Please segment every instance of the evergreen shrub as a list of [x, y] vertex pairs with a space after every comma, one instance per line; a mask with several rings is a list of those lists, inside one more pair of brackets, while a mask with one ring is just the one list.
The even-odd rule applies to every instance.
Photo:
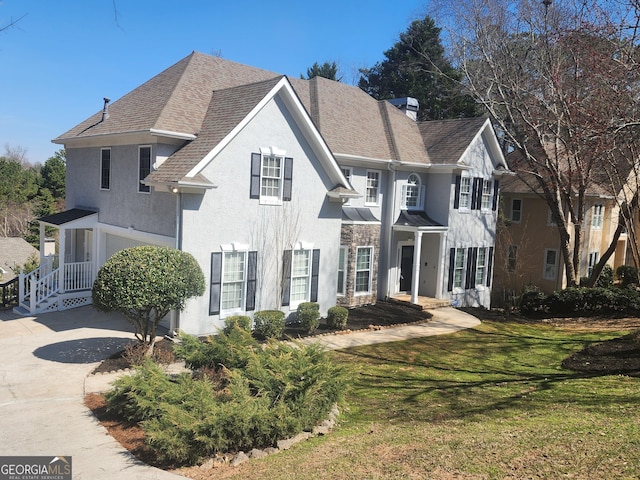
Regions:
[[235, 325], [244, 330], [251, 333], [252, 327], [252, 321], [249, 316], [241, 315], [236, 315], [228, 317], [224, 319], [224, 325], [223, 332], [228, 335], [233, 329]]
[[339, 306], [335, 306], [328, 309], [327, 321], [327, 325], [331, 328], [341, 330], [347, 327], [348, 316], [349, 312], [347, 308]]
[[254, 317], [254, 331], [259, 337], [267, 339], [279, 339], [283, 334], [285, 326], [285, 316], [284, 312], [277, 310], [263, 310], [255, 312]]
[[304, 302], [299, 304], [297, 310], [297, 319], [303, 329], [309, 334], [313, 333], [319, 326], [320, 317], [319, 304], [314, 302]]

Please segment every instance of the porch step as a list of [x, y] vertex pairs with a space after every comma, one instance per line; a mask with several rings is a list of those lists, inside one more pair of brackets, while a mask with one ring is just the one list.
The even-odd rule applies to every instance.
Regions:
[[427, 297], [418, 297], [418, 303], [416, 304], [411, 303], [411, 295], [397, 295], [392, 297], [391, 297], [390, 301], [399, 303], [413, 307], [417, 309], [424, 310], [428, 310], [440, 308], [449, 307], [452, 305], [452, 301], [448, 299], [439, 299]]
[[31, 315], [28, 309], [23, 306], [19, 305], [20, 306], [15, 306], [12, 310], [13, 313], [21, 316], [26, 317]]

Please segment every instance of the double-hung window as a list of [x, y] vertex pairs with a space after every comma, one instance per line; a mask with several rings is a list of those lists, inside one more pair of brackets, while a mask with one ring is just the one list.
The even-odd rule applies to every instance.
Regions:
[[[352, 168], [350, 167], [341, 167], [341, 170], [347, 181], [347, 183], [346, 187], [351, 188], [352, 188], [351, 184], [352, 178]], [[347, 200], [344, 204], [344, 205], [348, 205], [349, 204], [349, 200]]]
[[290, 298], [291, 304], [295, 305], [304, 302], [309, 301], [311, 277], [311, 250], [305, 249], [293, 250], [292, 255]]
[[366, 184], [365, 203], [371, 205], [377, 205], [379, 202], [380, 176], [380, 171], [368, 170], [367, 173]]
[[251, 157], [251, 171], [250, 198], [259, 199], [260, 204], [279, 205], [284, 201], [291, 201], [292, 189], [292, 179], [293, 159], [285, 156], [279, 150], [272, 148], [261, 149], [261, 153], [253, 153]]
[[151, 187], [142, 183], [141, 182], [150, 174], [151, 170], [151, 146], [139, 146], [139, 165], [138, 172], [139, 170], [138, 181], [138, 192], [147, 193], [151, 191]]
[[246, 273], [246, 264], [247, 252], [242, 252], [232, 251], [230, 252], [224, 252], [222, 281], [221, 296], [221, 309], [223, 312], [228, 311], [242, 311], [244, 304]]
[[422, 205], [422, 187], [420, 178], [417, 174], [413, 173], [408, 176], [407, 183], [403, 185], [402, 196], [402, 201], [401, 208], [406, 209], [419, 209]]
[[481, 210], [491, 210], [492, 206], [492, 202], [493, 194], [492, 184], [491, 180], [482, 179], [482, 183], [481, 204]]
[[347, 250], [347, 246], [341, 246], [339, 250], [338, 269], [337, 295], [345, 295], [346, 291], [346, 270]]
[[515, 223], [519, 223], [521, 222], [522, 214], [522, 200], [520, 199], [512, 199], [511, 204], [511, 216], [510, 218], [511, 222]]
[[590, 253], [589, 252], [588, 263], [588, 271], [587, 273], [589, 277], [591, 276], [594, 268], [597, 263], [598, 263], [599, 259], [599, 252], [595, 251]]
[[455, 251], [454, 265], [453, 276], [453, 288], [457, 288], [460, 289], [464, 288], [463, 282], [465, 269], [465, 248], [456, 248]]
[[355, 294], [367, 294], [371, 293], [372, 285], [373, 248], [374, 247], [357, 247], [356, 254], [355, 290]]
[[476, 267], [475, 278], [475, 285], [477, 286], [485, 284], [486, 275], [487, 271], [487, 247], [481, 247], [477, 249]]
[[463, 176], [460, 179], [459, 205], [459, 209], [469, 209], [471, 204], [471, 178]]
[[100, 189], [105, 190], [109, 190], [110, 188], [111, 156], [111, 148], [101, 148], [100, 174]]
[[604, 205], [600, 204], [594, 204], [592, 210], [592, 229], [601, 229], [603, 221], [604, 213]]
[[550, 280], [555, 280], [557, 276], [558, 254], [557, 250], [550, 249], [546, 249], [545, 252], [544, 274], [544, 278]]

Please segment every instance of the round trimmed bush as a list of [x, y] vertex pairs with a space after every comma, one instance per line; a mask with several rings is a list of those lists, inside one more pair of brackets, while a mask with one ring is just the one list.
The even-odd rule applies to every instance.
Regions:
[[305, 331], [310, 334], [314, 332], [318, 328], [320, 316], [319, 309], [319, 304], [314, 302], [302, 302], [297, 309], [297, 320]]
[[255, 312], [254, 317], [254, 330], [257, 335], [263, 338], [272, 338], [279, 339], [283, 334], [285, 326], [285, 316], [284, 312], [277, 310], [264, 310]]
[[327, 321], [327, 325], [331, 328], [340, 330], [345, 329], [347, 324], [348, 318], [348, 309], [344, 307], [340, 306], [335, 306], [328, 309]]
[[245, 331], [251, 333], [252, 322], [250, 316], [240, 315], [234, 315], [224, 319], [225, 327], [224, 325], [223, 332], [228, 335], [236, 326]]

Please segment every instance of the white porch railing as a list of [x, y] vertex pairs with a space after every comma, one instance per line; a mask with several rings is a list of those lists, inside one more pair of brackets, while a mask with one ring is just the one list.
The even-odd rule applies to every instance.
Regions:
[[87, 291], [92, 288], [93, 276], [93, 267], [91, 262], [79, 262], [64, 264], [63, 269], [58, 268], [52, 269], [50, 261], [28, 274], [20, 274], [19, 281], [19, 304], [33, 314], [42, 311], [58, 310], [52, 306], [49, 299], [63, 292], [72, 292]]
[[65, 263], [63, 276], [64, 280], [64, 292], [70, 292], [84, 290], [89, 290], [92, 288], [93, 278], [93, 270], [91, 262], [77, 262], [73, 263]]

